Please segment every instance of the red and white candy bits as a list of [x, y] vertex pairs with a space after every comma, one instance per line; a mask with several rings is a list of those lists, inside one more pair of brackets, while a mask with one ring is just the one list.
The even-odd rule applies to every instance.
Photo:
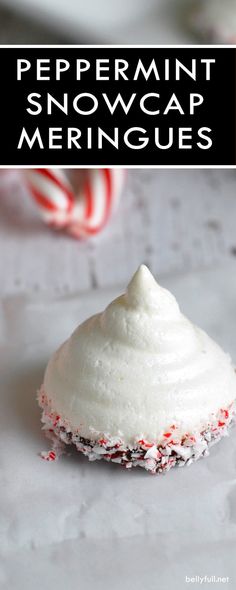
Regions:
[[64, 229], [76, 238], [80, 238], [94, 235], [101, 231], [107, 222], [116, 207], [123, 185], [125, 172], [121, 169], [93, 169], [86, 171], [75, 170], [71, 171], [67, 171], [60, 169], [30, 169], [25, 172], [28, 186], [31, 195], [38, 207], [42, 217], [47, 224], [59, 229]]

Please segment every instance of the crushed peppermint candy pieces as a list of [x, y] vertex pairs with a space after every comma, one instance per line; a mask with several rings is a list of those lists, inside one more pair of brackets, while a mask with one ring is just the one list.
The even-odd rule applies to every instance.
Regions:
[[41, 456], [44, 460], [51, 461], [58, 459], [61, 454], [65, 453], [66, 445], [74, 444], [77, 450], [84, 454], [91, 461], [103, 459], [117, 463], [129, 469], [137, 466], [145, 468], [150, 473], [165, 473], [175, 466], [189, 465], [201, 457], [209, 454], [209, 448], [223, 437], [228, 435], [228, 430], [236, 422], [235, 404], [231, 404], [228, 408], [220, 409], [203, 431], [198, 433], [187, 433], [178, 437], [178, 426], [173, 424], [163, 435], [162, 440], [157, 443], [138, 438], [133, 447], [129, 447], [120, 437], [112, 437], [107, 434], [98, 433], [96, 440], [81, 437], [78, 431], [72, 431], [67, 421], [62, 419], [52, 408], [45, 392], [42, 388], [38, 395], [39, 406], [44, 410], [42, 416], [43, 427], [48, 437], [52, 442], [52, 449], [48, 452], [42, 452]]

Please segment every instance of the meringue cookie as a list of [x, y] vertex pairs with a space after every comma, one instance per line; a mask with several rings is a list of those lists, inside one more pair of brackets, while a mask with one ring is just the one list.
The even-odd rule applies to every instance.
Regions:
[[[213, 425], [225, 427], [229, 421], [229, 411], [236, 397], [236, 375], [229, 356], [202, 330], [191, 323], [181, 312], [174, 296], [167, 290], [159, 286], [146, 266], [142, 265], [134, 275], [125, 293], [116, 299], [101, 313], [94, 315], [77, 328], [72, 335], [51, 358], [47, 367], [41, 393], [40, 404], [45, 411], [43, 418], [48, 427], [55, 427], [60, 438], [63, 431], [69, 432], [78, 449], [89, 455], [91, 459], [104, 457], [119, 462], [120, 455], [115, 452], [109, 458], [105, 443], [110, 447], [135, 450], [138, 446], [146, 449], [146, 455], [134, 455], [130, 462], [141, 458], [152, 471], [157, 470], [153, 466], [154, 454], [158, 460], [158, 444], [163, 446], [163, 440], [178, 446], [189, 437], [196, 443], [196, 436], [211, 429], [215, 432]], [[209, 438], [198, 439], [198, 449], [194, 451], [196, 457], [205, 452]], [[152, 448], [152, 462], [148, 454], [148, 449]], [[183, 452], [177, 455], [183, 460]], [[184, 456], [189, 455], [189, 451], [185, 451]], [[65, 435], [65, 442], [70, 442]]]

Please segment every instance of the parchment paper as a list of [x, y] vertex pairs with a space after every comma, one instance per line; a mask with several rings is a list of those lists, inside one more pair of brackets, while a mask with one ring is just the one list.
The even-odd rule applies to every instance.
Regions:
[[[117, 465], [100, 462], [90, 463], [75, 451], [54, 463], [47, 463], [38, 456], [39, 451], [49, 448], [40, 425], [40, 413], [35, 400], [35, 393], [41, 382], [48, 357], [82, 320], [104, 307], [121, 289], [63, 298], [39, 300], [23, 296], [2, 301], [0, 311], [1, 356], [0, 367], [1, 390], [0, 435], [0, 556], [0, 587], [10, 590], [99, 589], [163, 590], [171, 588], [180, 589], [197, 584], [186, 582], [186, 577], [205, 576], [228, 577], [230, 581], [219, 583], [202, 582], [201, 587], [215, 586], [233, 588], [236, 583], [235, 553], [236, 549], [236, 429], [211, 450], [210, 456], [186, 468], [173, 469], [165, 476], [152, 476], [140, 469], [124, 470]], [[163, 278], [161, 282], [175, 293], [184, 312], [205, 329], [236, 359], [236, 264], [226, 268], [177, 277]]]

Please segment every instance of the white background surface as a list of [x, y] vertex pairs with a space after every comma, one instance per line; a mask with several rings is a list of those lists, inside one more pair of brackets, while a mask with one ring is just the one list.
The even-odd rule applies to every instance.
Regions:
[[[76, 452], [51, 464], [38, 458], [38, 452], [48, 447], [40, 428], [40, 413], [35, 400], [35, 392], [42, 380], [44, 367], [50, 354], [69, 334], [78, 322], [103, 307], [120, 289], [78, 296], [50, 298], [15, 296], [3, 301], [0, 309], [1, 333], [4, 349], [0, 362], [0, 369], [3, 388], [1, 415], [0, 443], [2, 452], [0, 466], [1, 485], [0, 490], [0, 581], [2, 590], [71, 590], [75, 588], [106, 590], [144, 590], [168, 589], [183, 590], [186, 576], [227, 576], [231, 579], [225, 587], [235, 589], [236, 507], [235, 497], [236, 475], [236, 439], [234, 431], [211, 450], [210, 456], [187, 468], [172, 469], [166, 476], [153, 476], [140, 469], [124, 470], [117, 465], [100, 462], [90, 463]], [[236, 263], [215, 271], [206, 271], [165, 279], [161, 282], [175, 293], [184, 312], [203, 327], [236, 358], [235, 320], [236, 314]], [[202, 584], [201, 588], [209, 588], [209, 584]]]

